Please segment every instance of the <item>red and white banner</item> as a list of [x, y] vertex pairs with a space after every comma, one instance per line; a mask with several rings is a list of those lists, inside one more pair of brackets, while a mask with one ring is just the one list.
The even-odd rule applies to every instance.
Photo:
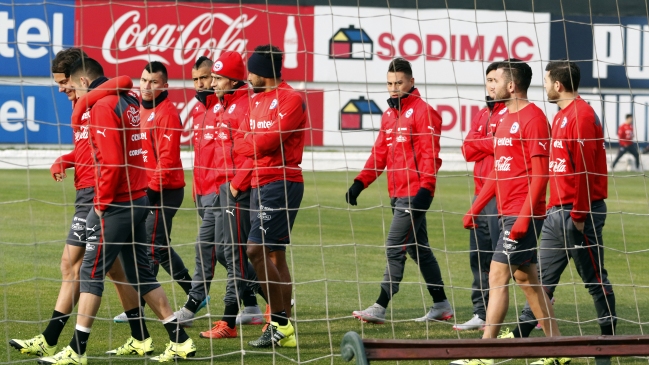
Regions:
[[75, 44], [83, 48], [89, 56], [101, 62], [107, 76], [126, 75], [139, 79], [146, 62], [159, 61], [166, 65], [170, 79], [191, 79], [191, 69], [198, 57], [204, 55], [216, 60], [222, 51], [232, 50], [242, 53], [252, 51], [256, 46], [270, 43], [279, 47], [285, 52], [282, 73], [283, 80], [311, 81], [313, 73], [313, 7], [250, 5], [241, 6], [232, 4], [184, 2], [155, 2], [133, 1], [117, 3], [91, 1], [77, 1]]
[[315, 33], [314, 82], [345, 82], [384, 83], [390, 60], [396, 57], [402, 57], [412, 62], [414, 77], [420, 83], [439, 84], [484, 85], [484, 70], [489, 63], [514, 57], [530, 63], [534, 73], [533, 85], [542, 86], [543, 67], [541, 60], [548, 60], [550, 52], [550, 14], [513, 11], [493, 11], [481, 10], [370, 8], [315, 6]]

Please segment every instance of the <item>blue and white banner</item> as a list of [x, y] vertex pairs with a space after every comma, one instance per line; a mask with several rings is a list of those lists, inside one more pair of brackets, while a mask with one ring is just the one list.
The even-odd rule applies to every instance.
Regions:
[[560, 17], [552, 16], [550, 56], [552, 60], [568, 58], [579, 63], [581, 71], [581, 87], [614, 88], [649, 88], [649, 29], [647, 17], [610, 17], [567, 16], [563, 22]]
[[75, 4], [74, 0], [56, 0], [47, 3], [40, 0], [12, 0], [0, 3], [0, 66], [0, 76], [50, 76], [51, 61], [57, 52], [74, 44]]
[[72, 131], [70, 127], [70, 122], [72, 111], [72, 106], [66, 95], [58, 92], [57, 86], [9, 86], [1, 85], [0, 90], [0, 143], [57, 144], [72, 144]]

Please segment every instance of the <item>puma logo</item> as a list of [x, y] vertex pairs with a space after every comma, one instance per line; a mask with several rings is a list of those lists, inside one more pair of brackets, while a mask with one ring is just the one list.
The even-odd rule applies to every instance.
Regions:
[[170, 139], [172, 135], [172, 134], [169, 135], [163, 134], [163, 137], [168, 139], [169, 142], [170, 140]]
[[278, 115], [279, 115], [282, 120], [283, 118], [283, 117], [287, 114], [279, 112], [278, 111]]
[[106, 137], [105, 134], [106, 129], [102, 130], [104, 131], [97, 130], [97, 134], [101, 134], [102, 136]]
[[226, 211], [227, 213], [232, 215], [234, 218], [234, 210], [227, 210], [226, 208]]
[[548, 150], [546, 149], [547, 141], [546, 143], [538, 142], [538, 144], [542, 147], [543, 147], [544, 150]]
[[264, 232], [265, 235], [267, 233], [267, 229], [269, 228], [258, 227]]
[[73, 232], [73, 235], [77, 236], [81, 241], [82, 237], [82, 236], [76, 232]]

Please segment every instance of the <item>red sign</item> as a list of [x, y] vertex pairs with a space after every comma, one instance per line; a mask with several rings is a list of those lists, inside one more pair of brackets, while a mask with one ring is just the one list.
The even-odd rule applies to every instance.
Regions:
[[[324, 94], [322, 90], [299, 90], [306, 103], [307, 109], [307, 124], [305, 134], [305, 146], [322, 146], [323, 144]], [[192, 142], [193, 124], [192, 110], [199, 101], [194, 97], [196, 93], [194, 89], [187, 88], [185, 89], [169, 89], [169, 98], [176, 106], [180, 115], [183, 126], [183, 131], [181, 137], [181, 144], [188, 145]]]
[[88, 55], [101, 63], [107, 76], [126, 75], [139, 79], [146, 62], [160, 61], [167, 67], [169, 79], [191, 79], [191, 69], [197, 58], [203, 55], [216, 59], [224, 51], [231, 50], [243, 53], [252, 51], [256, 46], [270, 43], [277, 46], [285, 52], [281, 78], [290, 81], [312, 81], [313, 34], [314, 30], [313, 7], [280, 6], [274, 5], [238, 5], [211, 3], [144, 2], [134, 1], [119, 3], [91, 1], [77, 1], [75, 44], [83, 48]]

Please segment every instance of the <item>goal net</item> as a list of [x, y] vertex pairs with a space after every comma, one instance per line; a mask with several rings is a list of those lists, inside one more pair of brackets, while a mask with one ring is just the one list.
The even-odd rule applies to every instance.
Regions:
[[[649, 280], [646, 271], [646, 229], [649, 207], [646, 173], [649, 132], [649, 25], [644, 3], [615, 6], [613, 0], [602, 0], [535, 9], [536, 2], [505, 10], [503, 4], [475, 8], [440, 2], [436, 8], [422, 2], [399, 2], [368, 6], [335, 6], [324, 0], [308, 6], [280, 0], [257, 4], [183, 1], [0, 0], [0, 166], [3, 179], [0, 190], [0, 283], [4, 292], [2, 325], [5, 340], [30, 338], [44, 331], [50, 320], [61, 285], [61, 255], [76, 206], [72, 169], [62, 183], [54, 182], [48, 170], [55, 159], [73, 149], [72, 105], [54, 82], [50, 65], [57, 52], [75, 45], [102, 64], [106, 77], [130, 76], [136, 92], [145, 63], [158, 60], [168, 68], [168, 93], [182, 119], [181, 156], [186, 182], [184, 201], [173, 221], [172, 244], [192, 274], [194, 269], [196, 237], [202, 223], [192, 192], [194, 156], [192, 111], [198, 104], [191, 70], [200, 55], [215, 60], [225, 51], [238, 51], [246, 61], [256, 46], [270, 43], [283, 49], [282, 78], [302, 95], [306, 106], [305, 148], [302, 163], [305, 191], [286, 254], [293, 285], [294, 305], [291, 316], [297, 333], [297, 348], [255, 349], [247, 344], [261, 335], [261, 326], [239, 326], [236, 339], [207, 340], [198, 337], [222, 317], [227, 270], [217, 263], [208, 304], [187, 331], [197, 344], [197, 359], [204, 363], [340, 363], [339, 342], [346, 331], [355, 331], [372, 338], [417, 339], [480, 339], [482, 331], [454, 331], [452, 327], [473, 317], [469, 233], [461, 224], [474, 196], [473, 164], [465, 161], [460, 149], [474, 117], [485, 105], [485, 70], [490, 63], [513, 57], [527, 62], [534, 72], [528, 96], [552, 121], [559, 108], [548, 100], [543, 84], [544, 69], [549, 60], [569, 59], [581, 66], [580, 96], [590, 104], [603, 124], [609, 168], [608, 214], [603, 234], [607, 269], [617, 298], [617, 334], [646, 334], [649, 309]], [[434, 199], [427, 215], [427, 238], [439, 264], [447, 297], [455, 315], [447, 321], [415, 322], [433, 303], [417, 265], [407, 260], [399, 293], [390, 301], [384, 325], [364, 324], [353, 318], [352, 311], [364, 309], [376, 302], [386, 265], [386, 241], [393, 215], [385, 173], [359, 196], [357, 207], [345, 203], [345, 194], [364, 165], [381, 128], [382, 114], [387, 111], [386, 70], [395, 56], [411, 61], [416, 88], [442, 118], [440, 167]], [[575, 336], [600, 334], [593, 301], [571, 261], [556, 288], [554, 307], [562, 334]], [[118, 346], [131, 335], [129, 326], [112, 320], [123, 311], [113, 286], [107, 285], [87, 349], [92, 362], [123, 361], [110, 358], [103, 353]], [[174, 309], [184, 306], [187, 294], [162, 269], [158, 276]], [[521, 290], [511, 283], [510, 308], [504, 326], [514, 329], [526, 299]], [[147, 305], [145, 312], [157, 352], [163, 350], [168, 336]], [[618, 130], [628, 115], [632, 115], [631, 149], [612, 166], [621, 146]], [[8, 345], [0, 353], [5, 364], [32, 360]], [[60, 350], [73, 335], [76, 307], [58, 342]], [[259, 296], [261, 311], [266, 304]]]

